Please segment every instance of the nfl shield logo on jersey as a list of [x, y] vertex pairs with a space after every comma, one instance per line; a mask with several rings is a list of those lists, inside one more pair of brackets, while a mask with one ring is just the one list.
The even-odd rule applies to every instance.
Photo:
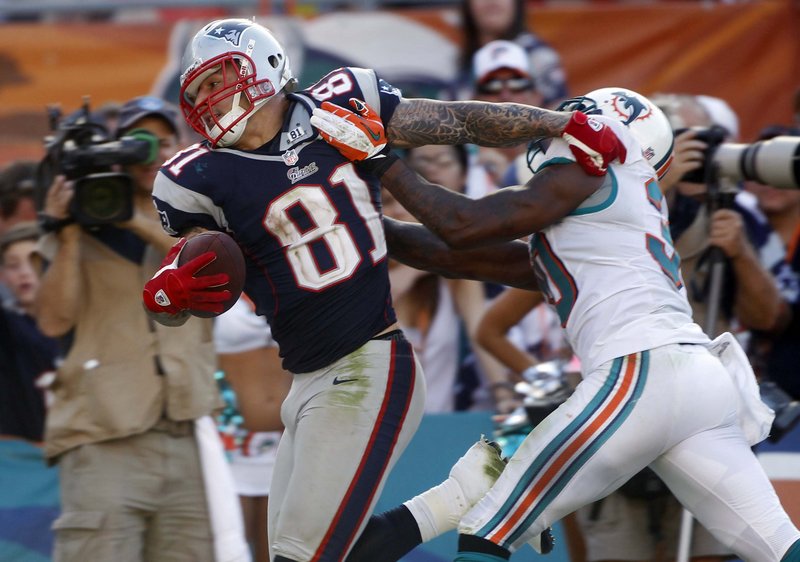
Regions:
[[292, 166], [298, 162], [299, 158], [295, 150], [291, 149], [282, 154], [283, 160], [287, 166]]

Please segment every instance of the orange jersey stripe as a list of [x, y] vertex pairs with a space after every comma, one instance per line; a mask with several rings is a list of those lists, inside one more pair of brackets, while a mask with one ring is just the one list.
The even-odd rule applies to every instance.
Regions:
[[636, 354], [632, 354], [626, 357], [628, 362], [619, 390], [611, 399], [599, 415], [570, 443], [541, 476], [521, 501], [516, 509], [502, 526], [486, 537], [496, 543], [502, 542], [524, 517], [533, 503], [550, 484], [578, 451], [597, 433], [617, 409], [631, 388], [636, 365]]

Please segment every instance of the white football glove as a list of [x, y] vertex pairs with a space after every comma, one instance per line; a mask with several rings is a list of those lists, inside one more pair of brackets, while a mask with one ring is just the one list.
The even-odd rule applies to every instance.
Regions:
[[356, 111], [346, 109], [328, 102], [323, 102], [320, 108], [315, 108], [310, 120], [311, 124], [318, 129], [324, 140], [339, 150], [350, 161], [360, 161], [372, 158], [384, 151], [387, 145], [384, 126], [379, 117], [371, 108], [362, 101], [351, 97], [350, 104]]

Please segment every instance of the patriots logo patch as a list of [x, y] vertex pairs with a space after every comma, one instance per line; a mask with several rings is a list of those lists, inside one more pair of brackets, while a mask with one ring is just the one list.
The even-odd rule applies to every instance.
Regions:
[[644, 119], [650, 116], [652, 113], [651, 109], [635, 97], [630, 97], [623, 91], [613, 92], [614, 97], [612, 103], [614, 109], [620, 116], [625, 118], [623, 124], [627, 126], [638, 119]]
[[174, 236], [178, 233], [171, 227], [168, 216], [166, 212], [161, 210], [157, 210], [162, 227], [167, 233]]
[[240, 46], [241, 36], [245, 29], [246, 29], [251, 25], [250, 22], [239, 22], [235, 23], [223, 23], [215, 26], [206, 33], [206, 36], [218, 39], [224, 40], [236, 47]]

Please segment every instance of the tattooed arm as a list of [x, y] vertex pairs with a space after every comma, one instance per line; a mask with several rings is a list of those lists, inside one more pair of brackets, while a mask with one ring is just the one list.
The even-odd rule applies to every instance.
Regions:
[[451, 248], [424, 226], [420, 224], [406, 222], [383, 217], [389, 256], [409, 266], [438, 274], [450, 278], [461, 278], [498, 283], [523, 289], [537, 290], [538, 286], [530, 264], [527, 244], [520, 241], [514, 241], [473, 250], [456, 250]]
[[514, 146], [538, 137], [559, 137], [571, 119], [571, 112], [558, 112], [516, 103], [492, 103], [476, 101], [461, 101], [449, 102], [426, 99], [404, 99], [398, 106], [386, 127], [388, 140], [393, 147], [403, 148], [433, 144], [460, 144], [471, 143], [483, 146]]
[[459, 144], [472, 143], [484, 146], [512, 146], [540, 137], [561, 137], [568, 145], [576, 161], [587, 175], [599, 176], [605, 175], [608, 165], [615, 160], [625, 163], [626, 147], [608, 125], [579, 111], [563, 113], [520, 104], [508, 103], [496, 104], [476, 101], [444, 102], [427, 99], [401, 100], [387, 124], [364, 102], [354, 98], [349, 101], [355, 112], [326, 102], [312, 111], [311, 122], [319, 131], [322, 137], [350, 160], [369, 160], [374, 158], [387, 141], [395, 147], [411, 147], [429, 144]]
[[577, 164], [561, 164], [548, 167], [538, 173], [524, 186], [504, 188], [480, 199], [473, 199], [426, 181], [415, 172], [403, 161], [398, 159], [381, 176], [381, 184], [390, 191], [400, 204], [450, 246], [456, 248], [469, 248], [517, 239], [538, 231], [562, 219], [602, 185], [603, 178], [585, 175]]

